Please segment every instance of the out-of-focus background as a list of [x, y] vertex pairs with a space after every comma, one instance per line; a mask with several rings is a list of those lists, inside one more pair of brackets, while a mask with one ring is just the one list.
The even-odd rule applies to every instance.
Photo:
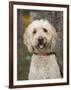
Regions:
[[31, 55], [28, 51], [26, 47], [23, 42], [23, 36], [25, 29], [28, 25], [30, 23], [36, 19], [45, 19], [47, 20], [55, 27], [58, 34], [57, 44], [56, 45], [54, 49], [55, 53], [56, 53], [57, 61], [59, 65], [62, 77], [63, 75], [63, 11], [44, 11], [32, 10], [18, 9], [17, 12], [18, 21], [17, 22], [17, 28], [18, 26], [17, 31], [17, 80], [28, 80], [28, 75], [30, 66], [31, 56]]

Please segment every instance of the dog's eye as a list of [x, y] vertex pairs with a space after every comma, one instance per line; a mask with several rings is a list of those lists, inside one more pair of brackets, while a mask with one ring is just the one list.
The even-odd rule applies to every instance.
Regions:
[[33, 33], [34, 35], [36, 32], [36, 30], [34, 30]]
[[48, 32], [47, 29], [43, 28], [44, 33], [45, 32]]

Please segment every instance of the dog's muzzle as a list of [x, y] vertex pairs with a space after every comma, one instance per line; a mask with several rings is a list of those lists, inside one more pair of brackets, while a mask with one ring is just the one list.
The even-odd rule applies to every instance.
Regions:
[[41, 49], [46, 48], [47, 43], [46, 40], [47, 42], [46, 38], [42, 37], [39, 37], [38, 39], [37, 48]]

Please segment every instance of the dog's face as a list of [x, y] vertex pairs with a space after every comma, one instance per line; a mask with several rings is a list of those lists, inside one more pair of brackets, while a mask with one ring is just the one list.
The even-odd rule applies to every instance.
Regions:
[[55, 28], [47, 21], [45, 20], [36, 20], [34, 21], [29, 25], [25, 31], [24, 36], [24, 44], [29, 48], [27, 49], [31, 52], [47, 52], [48, 50], [48, 52], [53, 49], [54, 45], [55, 46], [57, 35]]

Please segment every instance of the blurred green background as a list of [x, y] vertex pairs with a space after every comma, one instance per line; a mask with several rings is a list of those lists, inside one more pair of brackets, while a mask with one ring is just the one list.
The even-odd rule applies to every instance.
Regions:
[[55, 27], [58, 34], [57, 44], [56, 45], [54, 49], [55, 53], [56, 51], [57, 61], [59, 65], [62, 76], [63, 76], [63, 11], [44, 11], [32, 10], [18, 9], [17, 12], [17, 80], [28, 80], [29, 66], [30, 68], [31, 55], [28, 51], [26, 47], [23, 42], [23, 36], [25, 29], [25, 28], [28, 24], [28, 22], [31, 22], [35, 20], [36, 19], [45, 19], [49, 21], [49, 22], [53, 24], [54, 28]]

